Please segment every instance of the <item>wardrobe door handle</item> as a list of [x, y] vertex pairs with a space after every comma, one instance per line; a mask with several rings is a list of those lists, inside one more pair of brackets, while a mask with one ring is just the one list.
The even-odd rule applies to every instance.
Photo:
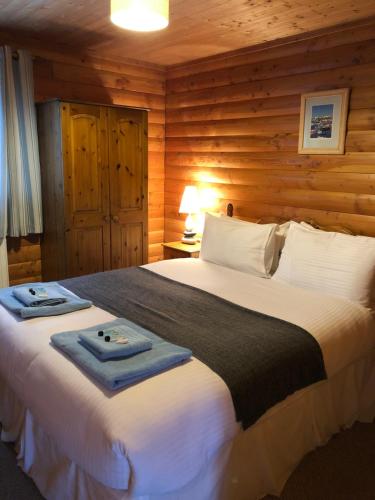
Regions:
[[109, 215], [105, 215], [104, 217], [103, 215], [103, 219], [105, 223], [109, 223], [110, 221], [110, 217]]
[[116, 216], [112, 216], [112, 220], [113, 222], [118, 223], [119, 221], [119, 217], [115, 215]]

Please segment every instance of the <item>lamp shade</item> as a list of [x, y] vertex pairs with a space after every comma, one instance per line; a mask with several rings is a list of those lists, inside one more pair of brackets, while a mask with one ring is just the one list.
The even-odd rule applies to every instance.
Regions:
[[168, 26], [169, 20], [169, 0], [111, 0], [111, 21], [115, 24], [123, 28], [136, 31], [145, 31], [143, 32], [160, 30]]
[[186, 214], [194, 214], [199, 212], [200, 208], [199, 197], [197, 188], [194, 186], [186, 186], [182, 197], [180, 206], [179, 213]]

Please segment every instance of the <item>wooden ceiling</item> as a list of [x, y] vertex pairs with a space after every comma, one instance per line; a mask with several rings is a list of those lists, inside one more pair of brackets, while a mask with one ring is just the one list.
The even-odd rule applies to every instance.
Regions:
[[0, 30], [16, 39], [30, 40], [34, 43], [53, 45], [58, 44], [80, 53], [94, 53], [109, 58], [131, 58], [163, 65], [172, 65], [241, 48], [368, 18], [375, 15], [375, 0], [369, 0], [170, 0], [170, 25], [165, 31], [150, 33], [136, 33], [120, 29], [112, 24], [109, 19], [109, 0], [0, 0]]

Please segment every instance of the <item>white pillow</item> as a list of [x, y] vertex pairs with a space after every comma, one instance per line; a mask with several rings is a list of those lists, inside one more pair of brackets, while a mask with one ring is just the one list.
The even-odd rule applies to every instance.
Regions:
[[290, 226], [285, 245], [280, 260], [278, 268], [272, 279], [286, 282], [295, 286], [317, 290], [344, 298], [361, 304], [366, 307], [370, 306], [375, 277], [375, 238], [359, 236], [353, 236], [339, 233], [314, 230], [303, 225], [292, 222]]
[[275, 243], [274, 258], [271, 270], [272, 275], [275, 272], [278, 266], [281, 253], [284, 247], [289, 228], [292, 221], [288, 221], [284, 223], [277, 226], [275, 234]]
[[[272, 263], [270, 273], [273, 274], [277, 269], [281, 252], [284, 246], [287, 235], [290, 225], [292, 221], [288, 221], [280, 225], [276, 224], [275, 235], [274, 239]], [[241, 220], [234, 217], [230, 217], [223, 215], [220, 216], [223, 218], [236, 222], [236, 221], [241, 223], [246, 222]], [[267, 248], [267, 252], [271, 252], [271, 244]]]
[[205, 223], [201, 246], [200, 258], [204, 260], [252, 274], [261, 277], [270, 277], [270, 272], [273, 260], [275, 240], [275, 234], [276, 224], [268, 224], [262, 225], [230, 218], [231, 217], [217, 217], [210, 214], [206, 213], [205, 218]]

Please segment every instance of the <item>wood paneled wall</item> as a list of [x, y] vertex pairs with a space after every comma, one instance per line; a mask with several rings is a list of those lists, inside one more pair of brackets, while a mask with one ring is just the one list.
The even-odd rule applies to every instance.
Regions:
[[[162, 259], [162, 244], [164, 237], [164, 140], [165, 118], [165, 70], [155, 65], [106, 60], [92, 56], [88, 57], [49, 51], [40, 48], [33, 50], [34, 62], [35, 96], [37, 101], [41, 101], [56, 98], [77, 100], [97, 103], [149, 108], [149, 151], [148, 155], [149, 173], [149, 262]], [[31, 252], [26, 240], [18, 243], [13, 240], [9, 242], [10, 281], [15, 283], [40, 279], [40, 249], [33, 238], [35, 248]]]
[[[253, 49], [206, 59], [192, 64], [170, 68], [167, 75], [165, 206], [165, 239], [170, 241], [180, 238], [183, 227], [183, 218], [178, 215], [178, 208], [184, 186], [190, 183], [212, 189], [217, 197], [216, 209], [223, 210], [228, 201], [234, 202], [235, 214], [252, 219], [268, 216], [299, 219], [311, 218], [322, 224], [339, 224], [347, 226], [360, 233], [375, 236], [375, 24], [259, 50]], [[343, 87], [351, 87], [350, 108], [346, 141], [345, 155], [297, 155], [300, 102], [300, 93]]]
[[[351, 227], [354, 231], [375, 236], [375, 23], [367, 25], [261, 49], [251, 48], [169, 68], [167, 75], [167, 88], [165, 92], [165, 72], [161, 67], [126, 61], [114, 61], [96, 57], [69, 54], [39, 46], [33, 49], [35, 60], [35, 87], [37, 100], [60, 98], [150, 108], [149, 121], [149, 261], [162, 259], [161, 242], [179, 239], [183, 228], [183, 217], [177, 213], [184, 185], [193, 183], [213, 190], [217, 197], [216, 209], [223, 210], [228, 201], [234, 202], [236, 215], [252, 219], [267, 216], [301, 219], [311, 218], [322, 224], [341, 224]], [[297, 155], [300, 93], [341, 87], [351, 87], [350, 107], [345, 156]], [[10, 277], [13, 283], [40, 279], [40, 250], [36, 238], [21, 241], [9, 240]], [[165, 98], [167, 106], [165, 139]], [[166, 149], [164, 166], [164, 145]]]
[[8, 253], [9, 275], [11, 284], [20, 284], [26, 282], [41, 281], [41, 254], [40, 239], [38, 235], [31, 235], [24, 238], [7, 238]]

